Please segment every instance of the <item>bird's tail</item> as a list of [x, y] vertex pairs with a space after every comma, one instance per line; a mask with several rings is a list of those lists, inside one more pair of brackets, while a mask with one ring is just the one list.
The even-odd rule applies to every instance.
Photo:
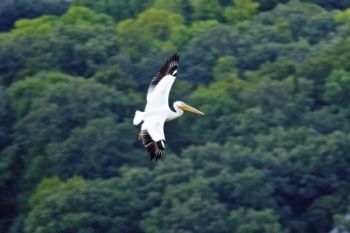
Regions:
[[140, 124], [144, 119], [144, 112], [138, 111], [138, 109], [135, 113], [134, 119], [133, 120], [133, 124], [136, 125]]

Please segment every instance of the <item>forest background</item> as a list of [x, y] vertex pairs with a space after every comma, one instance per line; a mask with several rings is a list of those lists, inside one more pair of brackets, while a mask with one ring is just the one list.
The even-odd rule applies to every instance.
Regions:
[[[350, 35], [350, 0], [172, 0], [102, 0], [2, 0], [0, 7], [0, 232], [9, 233], [212, 233], [321, 233], [350, 231]], [[171, 101], [182, 100], [205, 112], [204, 118], [186, 114], [180, 119], [165, 125], [168, 148], [164, 159], [152, 164], [137, 137], [138, 129], [131, 124], [134, 110], [143, 109], [148, 83], [168, 56], [176, 51], [182, 54], [178, 76], [171, 95]]]

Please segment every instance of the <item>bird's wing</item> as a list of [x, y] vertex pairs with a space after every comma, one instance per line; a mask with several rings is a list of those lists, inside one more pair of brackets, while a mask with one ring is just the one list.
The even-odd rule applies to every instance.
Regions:
[[173, 84], [175, 80], [176, 75], [179, 61], [179, 54], [175, 53], [169, 57], [169, 58], [165, 63], [160, 69], [157, 74], [152, 80], [149, 87], [147, 95], [147, 101], [146, 110], [153, 109], [158, 107], [162, 105], [168, 105], [168, 100], [170, 91]]
[[164, 126], [165, 118], [161, 116], [153, 116], [145, 120], [142, 126], [141, 134], [141, 138], [144, 145], [144, 146], [148, 152], [151, 160], [158, 160], [161, 156], [163, 153], [165, 148], [164, 143], [165, 139], [164, 132]]
[[141, 138], [145, 148], [149, 154], [150, 158], [151, 161], [155, 160], [156, 162], [159, 158], [160, 159], [164, 152], [164, 146], [160, 143], [162, 143], [161, 141], [157, 142], [153, 140], [148, 131], [149, 130], [142, 130], [141, 133]]
[[168, 58], [168, 59], [159, 70], [155, 77], [152, 80], [149, 87], [148, 92], [149, 93], [153, 92], [162, 79], [168, 75], [175, 76], [176, 76], [177, 70], [178, 65], [180, 56], [176, 53], [175, 53]]
[[165, 140], [164, 129], [164, 124], [167, 117], [167, 115], [166, 114], [162, 114], [163, 112], [167, 113], [164, 111], [160, 111], [152, 114], [149, 114], [145, 119], [143, 124], [142, 125], [141, 129], [143, 130], [147, 130], [154, 141]]

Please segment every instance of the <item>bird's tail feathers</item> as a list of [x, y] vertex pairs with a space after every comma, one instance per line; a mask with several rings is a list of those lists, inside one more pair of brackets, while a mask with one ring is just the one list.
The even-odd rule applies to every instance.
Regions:
[[136, 125], [140, 124], [144, 119], [144, 112], [138, 111], [138, 109], [135, 113], [134, 119], [133, 120], [133, 124]]

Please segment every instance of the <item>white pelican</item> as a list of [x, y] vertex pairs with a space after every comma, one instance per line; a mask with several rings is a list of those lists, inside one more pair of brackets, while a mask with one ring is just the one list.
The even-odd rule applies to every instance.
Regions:
[[160, 69], [157, 74], [152, 80], [148, 89], [147, 98], [147, 103], [144, 112], [136, 111], [133, 121], [133, 125], [138, 125], [143, 122], [139, 136], [150, 156], [150, 160], [154, 160], [157, 161], [162, 155], [165, 148], [164, 123], [175, 119], [181, 116], [184, 112], [183, 109], [200, 115], [204, 115], [204, 113], [188, 105], [181, 101], [175, 101], [173, 105], [175, 112], [170, 109], [168, 105], [168, 102], [170, 90], [175, 80], [179, 61], [179, 55], [174, 52]]

